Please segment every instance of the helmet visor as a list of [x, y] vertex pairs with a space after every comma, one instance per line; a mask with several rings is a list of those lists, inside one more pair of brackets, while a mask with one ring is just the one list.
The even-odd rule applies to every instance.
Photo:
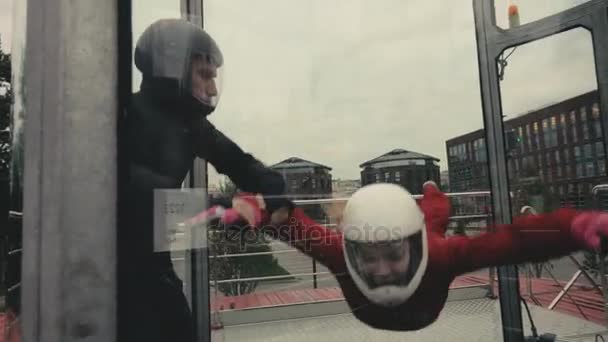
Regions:
[[352, 267], [352, 271], [356, 272], [358, 277], [363, 281], [368, 289], [373, 290], [384, 286], [399, 287], [407, 287], [413, 279], [417, 271], [421, 264], [423, 257], [422, 233], [420, 232], [406, 238], [388, 241], [378, 242], [368, 242], [345, 240], [346, 253]]
[[198, 52], [193, 55], [188, 87], [191, 91], [194, 98], [203, 104], [213, 108], [217, 107], [222, 89], [223, 74], [223, 70], [222, 66], [213, 54], [202, 52]]

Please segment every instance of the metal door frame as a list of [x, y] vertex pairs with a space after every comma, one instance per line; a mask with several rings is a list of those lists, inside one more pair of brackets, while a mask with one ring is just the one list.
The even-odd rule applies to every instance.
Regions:
[[[493, 197], [496, 223], [511, 223], [511, 214], [503, 122], [503, 118], [497, 63], [498, 58], [504, 50], [548, 37], [572, 29], [582, 27], [590, 31], [593, 37], [593, 41], [599, 97], [603, 131], [608, 133], [608, 92], [608, 3], [604, 0], [593, 0], [565, 11], [510, 29], [503, 29], [496, 26], [495, 0], [473, 0], [480, 78], [480, 86], [490, 170], [491, 190]], [[523, 340], [523, 334], [517, 266], [505, 266], [498, 269], [500, 297], [504, 339], [505, 342], [518, 342]], [[605, 133], [603, 134], [605, 146], [608, 138]]]

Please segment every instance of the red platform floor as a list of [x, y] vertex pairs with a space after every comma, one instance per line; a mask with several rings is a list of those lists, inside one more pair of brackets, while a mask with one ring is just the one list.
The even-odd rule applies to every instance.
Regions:
[[[278, 305], [285, 305], [320, 301], [341, 300], [344, 296], [339, 288], [334, 287], [330, 288], [274, 291], [270, 292], [260, 292], [239, 296], [216, 297], [212, 299], [212, 309], [219, 310], [242, 309]], [[561, 312], [600, 324], [604, 324], [604, 314], [602, 306], [602, 295], [598, 290], [590, 286], [580, 285], [574, 285], [553, 310]], [[520, 278], [520, 292], [527, 302], [547, 308], [561, 290], [560, 286], [550, 279], [532, 279], [532, 290], [534, 301], [528, 294], [525, 278]], [[472, 274], [459, 277], [452, 283], [451, 288], [488, 284], [488, 276], [481, 276]], [[494, 288], [497, 294], [497, 281]], [[561, 286], [566, 285], [562, 281]]]
[[[343, 299], [342, 293], [339, 288], [325, 288], [321, 289], [312, 289], [285, 291], [263, 292], [234, 297], [215, 297], [211, 305], [215, 310], [240, 309], [264, 306], [297, 304], [302, 303]], [[592, 287], [578, 284], [572, 287], [568, 293], [553, 310], [601, 324], [605, 324], [602, 306], [603, 299], [598, 290]], [[560, 286], [550, 279], [532, 279], [532, 287], [535, 301], [529, 297], [524, 278], [520, 278], [520, 290], [523, 297], [531, 304], [535, 304], [547, 308], [551, 302], [561, 290]], [[6, 315], [0, 314], [0, 342], [19, 342], [21, 335], [18, 324], [12, 324], [12, 329], [9, 329], [9, 322], [13, 320], [6, 317]], [[452, 284], [452, 288], [467, 286], [488, 284], [488, 276], [466, 275], [457, 278]]]

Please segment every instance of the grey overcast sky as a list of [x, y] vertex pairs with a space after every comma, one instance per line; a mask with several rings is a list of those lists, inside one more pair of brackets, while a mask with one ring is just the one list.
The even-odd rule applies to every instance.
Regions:
[[[219, 107], [211, 117], [216, 126], [265, 163], [273, 164], [293, 155], [333, 167], [333, 178], [358, 178], [361, 163], [396, 148], [401, 148], [432, 155], [441, 159], [441, 170], [447, 170], [445, 140], [481, 128], [482, 122], [472, 4], [471, 0], [434, 1], [420, 0], [205, 0], [205, 27], [216, 38], [225, 55], [225, 67], [222, 74], [223, 92]], [[581, 29], [518, 48], [510, 58], [502, 88], [505, 113], [510, 117], [596, 88], [590, 33]], [[135, 41], [146, 26], [158, 19], [180, 16], [180, 0], [134, 0], [134, 37]], [[586, 0], [513, 0], [519, 6], [522, 23], [529, 22], [574, 6]], [[6, 49], [11, 35], [11, 0], [0, 0], [0, 33]], [[507, 0], [496, 0], [498, 26], [506, 27]], [[139, 76], [136, 72], [134, 79], [138, 86]], [[218, 177], [212, 172], [212, 182]]]
[[12, 27], [13, 5], [12, 7], [13, 0], [0, 0], [0, 37], [2, 41], [2, 50], [11, 52], [12, 36]]

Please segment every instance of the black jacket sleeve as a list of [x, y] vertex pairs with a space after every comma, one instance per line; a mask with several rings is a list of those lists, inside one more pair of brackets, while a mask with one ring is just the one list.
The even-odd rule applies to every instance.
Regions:
[[206, 119], [201, 119], [196, 123], [195, 134], [195, 151], [199, 157], [205, 159], [213, 165], [219, 173], [226, 175], [235, 183], [239, 189], [246, 192], [259, 193], [268, 197], [273, 197], [283, 195], [285, 188], [285, 182], [282, 176], [277, 172], [267, 167], [262, 163], [250, 154], [245, 152], [234, 142], [217, 129]]

